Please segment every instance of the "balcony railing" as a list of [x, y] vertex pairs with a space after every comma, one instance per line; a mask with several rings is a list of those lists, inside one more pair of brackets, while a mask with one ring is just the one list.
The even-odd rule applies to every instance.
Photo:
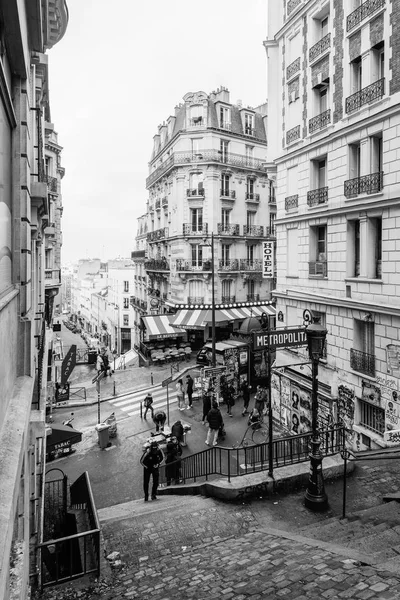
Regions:
[[183, 235], [186, 236], [203, 236], [203, 235], [208, 233], [208, 224], [206, 223], [200, 224], [202, 225], [193, 226], [189, 223], [184, 223], [183, 226]]
[[239, 260], [237, 259], [219, 259], [218, 268], [219, 271], [238, 271], [239, 269]]
[[309, 263], [309, 275], [312, 276], [323, 277], [327, 277], [327, 261], [312, 261], [310, 262]]
[[350, 96], [346, 98], [346, 113], [351, 113], [357, 110], [362, 106], [370, 103], [374, 101], [382, 98], [384, 94], [385, 77], [376, 81], [370, 85], [358, 91]]
[[294, 208], [297, 208], [298, 206], [298, 194], [294, 195], [292, 195], [288, 197], [285, 198], [285, 210], [288, 211]]
[[203, 196], [204, 198], [204, 188], [202, 187], [197, 188], [187, 189], [187, 197], [196, 196]]
[[225, 295], [221, 296], [221, 303], [227, 303], [227, 304], [236, 302], [236, 297], [234, 296], [223, 296]]
[[189, 119], [189, 125], [192, 127], [205, 127], [206, 125], [206, 120], [201, 117], [195, 117]]
[[261, 201], [260, 200], [260, 194], [246, 192], [246, 201], [257, 202]]
[[371, 194], [379, 192], [383, 189], [383, 172], [376, 173], [355, 178], [344, 182], [344, 194], [346, 198], [352, 197], [361, 194]]
[[260, 259], [255, 259], [251, 260], [247, 259], [240, 259], [240, 270], [243, 271], [261, 271], [262, 269], [262, 260]]
[[309, 120], [309, 134], [313, 133], [318, 130], [325, 128], [329, 124], [331, 123], [331, 109], [329, 109], [314, 117]]
[[193, 297], [189, 296], [188, 298], [187, 296], [187, 303], [190, 304], [195, 305], [199, 305], [204, 304], [204, 297]]
[[221, 197], [235, 199], [236, 197], [236, 191], [232, 190], [222, 189], [220, 191], [220, 195]]
[[176, 267], [177, 271], [211, 271], [211, 261], [205, 260], [206, 261], [198, 260], [194, 260], [176, 259]]
[[275, 236], [276, 234], [276, 229], [275, 225], [273, 225], [265, 227], [265, 235], [268, 236]]
[[299, 70], [300, 72], [300, 57], [299, 57], [289, 65], [288, 66], [286, 72], [286, 77], [287, 79], [291, 79]]
[[45, 283], [49, 285], [50, 281], [57, 284], [61, 283], [61, 270], [59, 269], [45, 269]]
[[149, 259], [144, 262], [144, 266], [146, 270], [166, 271], [170, 271], [170, 266], [167, 260], [165, 259]]
[[312, 190], [307, 192], [307, 203], [310, 207], [318, 205], [327, 203], [328, 199], [328, 187], [323, 187], [318, 189]]
[[218, 234], [223, 235], [233, 236], [237, 236], [241, 233], [240, 232], [239, 224], [228, 224], [218, 223], [217, 226], [217, 230]]
[[263, 226], [253, 225], [249, 225], [251, 226], [244, 225], [243, 228], [243, 235], [245, 236], [258, 237], [263, 237], [264, 235], [264, 228]]
[[168, 229], [169, 228], [166, 227], [150, 232], [147, 233], [147, 241], [150, 242], [154, 242], [168, 238]]
[[287, 145], [289, 145], [300, 138], [300, 125], [297, 126], [291, 129], [286, 132], [286, 141]]
[[247, 301], [250, 302], [256, 301], [260, 301], [260, 294], [247, 294]]
[[347, 16], [347, 31], [351, 31], [355, 27], [364, 19], [372, 14], [381, 8], [385, 5], [385, 0], [367, 0], [362, 4], [355, 10]]
[[361, 373], [374, 377], [375, 375], [375, 356], [370, 354], [365, 353], [355, 349], [351, 348], [350, 351], [350, 365], [352, 369]]
[[145, 254], [146, 254], [145, 250], [137, 250], [131, 252], [131, 258], [132, 260], [145, 258]]
[[309, 53], [309, 62], [314, 61], [318, 57], [324, 52], [330, 48], [331, 44], [331, 33], [329, 33], [320, 40], [310, 48]]
[[150, 186], [161, 177], [174, 167], [179, 166], [183, 166], [192, 163], [203, 163], [212, 162], [219, 163], [265, 172], [266, 168], [264, 159], [252, 158], [245, 155], [223, 152], [221, 150], [209, 149], [197, 153], [187, 152], [178, 152], [174, 153], [150, 174], [146, 181], [146, 187]]

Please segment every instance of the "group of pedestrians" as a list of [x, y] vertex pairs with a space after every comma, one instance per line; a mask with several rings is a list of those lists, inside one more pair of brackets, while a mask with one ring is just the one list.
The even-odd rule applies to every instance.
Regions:
[[[182, 379], [178, 380], [176, 384], [176, 390], [178, 402], [178, 410], [192, 409], [192, 399], [193, 395], [194, 381], [190, 374], [188, 374], [184, 383]], [[184, 400], [187, 396], [187, 402]]]

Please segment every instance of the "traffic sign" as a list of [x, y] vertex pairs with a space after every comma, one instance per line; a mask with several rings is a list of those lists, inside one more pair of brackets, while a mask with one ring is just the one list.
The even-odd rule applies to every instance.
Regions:
[[96, 375], [92, 380], [92, 384], [94, 384], [98, 382], [99, 381], [104, 378], [105, 374], [102, 370], [101, 372]]
[[162, 387], [165, 387], [169, 385], [172, 381], [172, 376], [169, 377], [162, 381]]
[[253, 351], [259, 351], [268, 349], [283, 348], [308, 345], [307, 344], [306, 328], [286, 328], [286, 329], [258, 332], [253, 332]]

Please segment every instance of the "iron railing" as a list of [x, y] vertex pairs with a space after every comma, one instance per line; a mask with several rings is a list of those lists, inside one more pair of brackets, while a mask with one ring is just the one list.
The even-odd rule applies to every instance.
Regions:
[[375, 375], [375, 356], [352, 348], [350, 350], [350, 365], [352, 369], [361, 373], [374, 377]]
[[346, 198], [347, 198], [361, 194], [371, 194], [379, 192], [383, 189], [383, 172], [376, 173], [355, 178], [344, 182], [344, 194]]
[[188, 188], [187, 191], [187, 197], [191, 197], [195, 196], [195, 197], [199, 196], [203, 196], [204, 198], [205, 192], [203, 187], [199, 187], [197, 188]]
[[385, 5], [385, 0], [367, 0], [351, 13], [347, 17], [346, 21], [347, 27], [347, 31], [351, 30], [358, 25], [361, 21], [375, 12], [381, 8]]
[[300, 72], [300, 57], [299, 57], [290, 64], [288, 66], [286, 70], [286, 77], [287, 79], [291, 79], [299, 70]]
[[262, 259], [240, 259], [240, 270], [243, 271], [258, 271], [262, 270]]
[[191, 223], [184, 223], [183, 226], [183, 235], [186, 236], [203, 236], [208, 233], [208, 225], [207, 223], [203, 223], [193, 227]]
[[260, 301], [260, 294], [247, 294], [247, 301]]
[[223, 235], [236, 236], [240, 234], [239, 228], [239, 224], [228, 224], [218, 223], [217, 226], [217, 230], [218, 234]]
[[204, 304], [204, 296], [202, 297], [194, 297], [188, 296], [187, 299], [187, 303], [193, 305]]
[[331, 44], [331, 33], [329, 33], [321, 39], [309, 49], [309, 61], [312, 62], [324, 52], [330, 48]]
[[157, 270], [168, 271], [170, 270], [170, 266], [167, 260], [165, 259], [149, 259], [144, 262], [144, 266], [146, 270]]
[[300, 139], [300, 125], [297, 126], [291, 129], [286, 132], [286, 144], [288, 145], [299, 139]]
[[313, 276], [326, 277], [327, 275], [327, 261], [311, 261], [307, 264], [309, 264], [309, 275]]
[[147, 241], [150, 242], [154, 242], [162, 240], [168, 238], [168, 227], [164, 227], [157, 230], [150, 232], [147, 233]]
[[[183, 483], [190, 481], [207, 481], [210, 476], [225, 476], [230, 481], [232, 477], [236, 477], [269, 469], [269, 443], [265, 443], [256, 445], [236, 448], [229, 448], [217, 446], [186, 457], [180, 460], [180, 477]], [[308, 462], [311, 449], [312, 431], [304, 434], [273, 439], [273, 467], [278, 468], [286, 465]], [[337, 454], [345, 447], [345, 429], [341, 424], [320, 431], [320, 437], [321, 443], [320, 448], [323, 455], [330, 456]], [[165, 486], [167, 482], [165, 464], [160, 469], [160, 484]], [[171, 463], [167, 466], [171, 467], [175, 463]]]
[[189, 125], [192, 127], [205, 127], [206, 125], [206, 120], [201, 117], [195, 117], [189, 119]]
[[313, 133], [318, 130], [322, 129], [331, 123], [331, 109], [329, 109], [310, 119], [309, 120], [309, 134]]
[[132, 260], [145, 258], [146, 252], [145, 250], [137, 250], [131, 252], [131, 258]]
[[223, 271], [238, 271], [239, 269], [239, 263], [238, 259], [219, 259], [218, 266], [218, 270]]
[[221, 296], [221, 303], [232, 303], [236, 302], [236, 297], [234, 296]]
[[351, 113], [357, 110], [362, 106], [370, 103], [374, 101], [382, 98], [384, 94], [385, 82], [385, 78], [381, 78], [368, 86], [358, 91], [350, 96], [346, 98], [346, 113]]
[[264, 228], [263, 226], [253, 225], [244, 225], [243, 228], [243, 235], [245, 236], [258, 237], [263, 237], [264, 235]]
[[170, 170], [177, 166], [183, 166], [189, 163], [201, 163], [214, 162], [255, 170], [266, 172], [265, 160], [256, 158], [252, 158], [245, 155], [233, 153], [227, 153], [220, 150], [212, 149], [208, 149], [197, 153], [187, 152], [175, 152], [152, 173], [149, 176], [146, 180], [146, 188], [150, 186]]
[[61, 270], [59, 269], [45, 269], [45, 279], [46, 281], [51, 280], [57, 280], [57, 283], [61, 283]]
[[211, 270], [211, 261], [205, 260], [206, 261], [198, 260], [194, 260], [176, 259], [176, 271], [207, 271]]
[[260, 200], [260, 194], [246, 192], [246, 201], [259, 202]]
[[288, 211], [294, 208], [297, 208], [298, 206], [298, 194], [294, 195], [292, 195], [285, 198], [285, 210]]
[[230, 190], [221, 188], [220, 191], [220, 196], [226, 198], [235, 199], [236, 197], [236, 191], [234, 190]]
[[307, 203], [310, 207], [318, 205], [327, 203], [328, 199], [328, 187], [323, 187], [318, 189], [312, 190], [307, 192]]

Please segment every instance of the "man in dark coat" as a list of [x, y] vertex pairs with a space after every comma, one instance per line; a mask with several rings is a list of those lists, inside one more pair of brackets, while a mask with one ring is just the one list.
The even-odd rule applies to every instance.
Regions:
[[152, 491], [151, 496], [152, 500], [157, 500], [157, 492], [159, 477], [159, 465], [164, 461], [164, 455], [157, 442], [151, 442], [150, 447], [145, 450], [140, 460], [140, 462], [143, 467], [143, 478], [144, 500], [148, 502], [148, 497], [150, 477], [152, 476]]
[[186, 391], [188, 398], [188, 408], [192, 408], [192, 401], [193, 389], [194, 381], [190, 374], [188, 374], [186, 378]]
[[218, 432], [223, 423], [223, 421], [221, 413], [216, 402], [213, 402], [211, 410], [208, 413], [206, 418], [209, 425], [209, 428], [207, 434], [206, 445], [211, 445], [216, 446], [217, 444]]
[[206, 393], [203, 397], [203, 409], [202, 424], [205, 425], [206, 419], [208, 413], [211, 409], [212, 403], [211, 399], [211, 395], [210, 395]]
[[241, 387], [243, 398], [244, 403], [242, 415], [244, 416], [248, 414], [248, 410], [250, 399], [250, 395], [251, 387], [247, 382], [243, 382], [242, 386]]
[[183, 443], [184, 439], [184, 429], [182, 424], [180, 420], [177, 420], [173, 425], [171, 429], [171, 435], [177, 438], [177, 439], [179, 443]]
[[179, 442], [175, 436], [171, 436], [170, 440], [167, 444], [166, 451], [166, 474], [167, 486], [171, 485], [171, 481], [173, 480], [175, 484], [179, 484], [180, 477], [181, 461], [180, 457], [182, 454], [182, 448]]
[[159, 430], [163, 431], [164, 427], [167, 417], [164, 411], [156, 411], [153, 417], [153, 420], [156, 426], [156, 432], [159, 432]]

